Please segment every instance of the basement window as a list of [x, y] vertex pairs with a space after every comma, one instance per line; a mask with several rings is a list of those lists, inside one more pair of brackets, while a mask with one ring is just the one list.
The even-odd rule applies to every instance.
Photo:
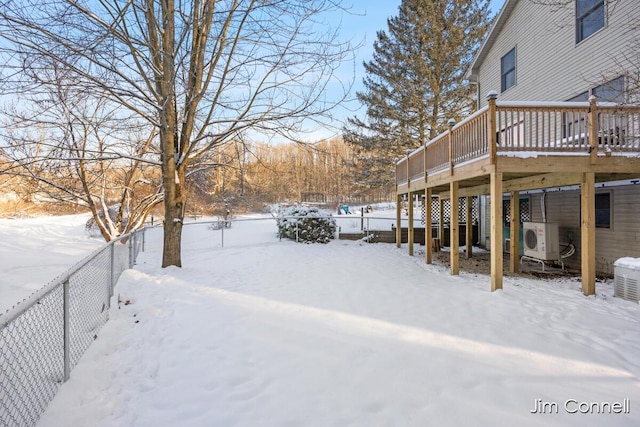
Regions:
[[595, 198], [595, 216], [596, 228], [611, 228], [611, 192], [604, 192], [602, 193], [596, 193]]

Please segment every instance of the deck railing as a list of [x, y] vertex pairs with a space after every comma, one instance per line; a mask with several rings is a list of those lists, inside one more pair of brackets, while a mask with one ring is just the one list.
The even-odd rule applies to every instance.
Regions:
[[408, 164], [408, 168], [409, 180], [412, 181], [416, 179], [419, 179], [424, 176], [425, 164], [424, 147], [421, 147], [412, 153], [412, 155], [409, 159]]
[[[592, 156], [631, 153], [640, 154], [640, 106], [619, 105], [611, 103], [596, 103], [593, 99], [589, 102], [496, 102], [490, 99], [490, 104], [436, 137], [396, 163], [396, 181], [398, 185], [403, 185], [466, 162], [476, 160], [485, 156], [520, 155], [525, 151], [535, 155], [587, 155]], [[495, 124], [495, 135], [492, 135], [492, 117]]]

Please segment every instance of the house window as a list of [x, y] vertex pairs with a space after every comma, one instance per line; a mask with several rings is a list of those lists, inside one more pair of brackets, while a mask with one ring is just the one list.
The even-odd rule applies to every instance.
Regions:
[[516, 81], [516, 65], [515, 48], [514, 48], [501, 58], [501, 92], [503, 92], [515, 85]]
[[[570, 102], [582, 102], [587, 101], [591, 95], [595, 96], [598, 101], [624, 103], [626, 99], [625, 92], [625, 76], [619, 77], [592, 88], [574, 97], [566, 100]], [[587, 132], [587, 126], [584, 114], [579, 114], [563, 113], [562, 119], [563, 121], [563, 138], [568, 138], [579, 137]], [[614, 124], [619, 127], [622, 126], [621, 123]]]
[[625, 102], [625, 79], [623, 75], [617, 78], [607, 82], [592, 89], [591, 93], [596, 97], [598, 101], [616, 102], [621, 103]]
[[601, 193], [596, 193], [595, 198], [595, 222], [597, 228], [611, 228], [611, 193], [607, 192]]
[[605, 9], [604, 0], [576, 0], [576, 43], [580, 42], [605, 26]]

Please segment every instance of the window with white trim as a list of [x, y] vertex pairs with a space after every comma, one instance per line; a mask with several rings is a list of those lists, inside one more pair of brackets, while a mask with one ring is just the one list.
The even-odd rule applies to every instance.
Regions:
[[[625, 76], [623, 75], [614, 79], [592, 88], [578, 95], [567, 100], [568, 102], [581, 101], [588, 101], [591, 95], [595, 96], [598, 101], [624, 103], [626, 99], [626, 93]], [[563, 113], [563, 137], [565, 138], [573, 136], [577, 136], [586, 133], [586, 123], [584, 115], [571, 116], [571, 114]], [[619, 122], [617, 125], [622, 126]]]
[[576, 0], [576, 13], [575, 17], [576, 21], [576, 43], [579, 43], [605, 26], [605, 0]]
[[515, 47], [501, 58], [501, 92], [503, 92], [515, 85], [516, 81], [516, 52]]

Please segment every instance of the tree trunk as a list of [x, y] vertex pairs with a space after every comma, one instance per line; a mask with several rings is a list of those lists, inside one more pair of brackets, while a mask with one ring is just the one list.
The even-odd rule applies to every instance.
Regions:
[[[174, 266], [181, 267], [181, 239], [186, 200], [184, 188], [185, 171], [185, 167], [169, 167], [168, 170], [173, 169], [173, 173], [167, 173], [164, 177], [164, 187], [165, 191], [164, 206], [165, 211], [164, 228], [164, 239], [162, 267]], [[171, 159], [170, 163], [175, 163]]]

